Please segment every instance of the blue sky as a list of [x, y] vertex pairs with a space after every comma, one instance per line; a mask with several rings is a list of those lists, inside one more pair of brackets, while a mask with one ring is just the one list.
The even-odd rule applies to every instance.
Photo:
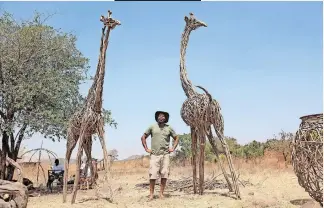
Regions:
[[[185, 24], [183, 17], [192, 11], [197, 18], [207, 23], [208, 27], [197, 30], [192, 33], [187, 52], [187, 65], [188, 75], [194, 84], [204, 86], [221, 105], [225, 123], [225, 135], [235, 137], [241, 145], [253, 140], [264, 141], [282, 129], [286, 131], [295, 132], [298, 128], [300, 122], [299, 117], [308, 114], [321, 113], [323, 104], [322, 67], [322, 2], [316, 2], [135, 2], [1, 2], [0, 8], [14, 14], [16, 18], [31, 18], [34, 10], [58, 14], [47, 22], [57, 28], [74, 33], [78, 38], [78, 47], [86, 57], [90, 58], [91, 72], [93, 76], [97, 63], [101, 28], [100, 15], [106, 15], [108, 9], [112, 10], [114, 18], [120, 20], [122, 24], [112, 32], [107, 53], [106, 72], [104, 87], [104, 108], [112, 110], [113, 116], [119, 124], [117, 129], [106, 127], [106, 137], [108, 149], [117, 148], [122, 159], [132, 155], [145, 153], [139, 139], [146, 128], [154, 122], [154, 114], [156, 110], [164, 110], [170, 113], [170, 123], [179, 134], [188, 133], [189, 129], [180, 118], [180, 108], [186, 98], [180, 84], [179, 69], [180, 37]], [[44, 147], [51, 149], [61, 157], [65, 155], [65, 141], [53, 143], [45, 139]], [[24, 141], [28, 149], [40, 146], [41, 135], [35, 135], [34, 139]], [[94, 157], [103, 158], [99, 142], [96, 141], [93, 148]], [[83, 93], [87, 92], [89, 84], [81, 87]]]

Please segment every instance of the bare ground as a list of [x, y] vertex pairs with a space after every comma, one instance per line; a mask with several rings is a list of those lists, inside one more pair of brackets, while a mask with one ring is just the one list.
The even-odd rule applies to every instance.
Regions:
[[[94, 190], [79, 190], [76, 203], [72, 207], [89, 207], [87, 208], [114, 207], [122, 208], [153, 207], [158, 208], [163, 207], [214, 208], [232, 207], [245, 208], [261, 207], [284, 208], [293, 208], [300, 207], [309, 208], [314, 207], [318, 208], [319, 206], [313, 202], [307, 193], [299, 185], [296, 177], [291, 168], [292, 167], [275, 169], [271, 168], [257, 167], [240, 169], [240, 180], [252, 183], [244, 187], [240, 184], [241, 200], [235, 200], [233, 195], [230, 196], [227, 189], [221, 189], [209, 190], [202, 196], [176, 191], [166, 191], [164, 200], [158, 199], [159, 186], [156, 187], [156, 198], [152, 201], [148, 201], [149, 190], [146, 188], [137, 188], [136, 184], [148, 182], [147, 168], [134, 168], [130, 167], [121, 169], [117, 167], [113, 170], [112, 183], [112, 189], [115, 190], [112, 203], [102, 199], [97, 200], [93, 199], [95, 195]], [[62, 204], [62, 194], [53, 194], [49, 195], [36, 197], [29, 197], [28, 208], [36, 208], [41, 207], [52, 208], [71, 207], [70, 203], [71, 195], [68, 195], [68, 203]], [[172, 167], [171, 172], [170, 179], [176, 180], [182, 177], [186, 177], [190, 176], [191, 171], [190, 167], [182, 168]], [[206, 178], [210, 175], [212, 170], [220, 173], [217, 167], [211, 165], [206, 172]], [[223, 175], [218, 177], [223, 180]]]

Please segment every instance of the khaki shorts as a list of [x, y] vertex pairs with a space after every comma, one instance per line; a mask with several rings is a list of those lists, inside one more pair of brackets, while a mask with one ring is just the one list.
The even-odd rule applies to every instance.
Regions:
[[162, 178], [167, 178], [169, 177], [170, 169], [169, 167], [170, 163], [170, 155], [168, 154], [164, 154], [166, 155], [151, 155], [150, 158], [150, 162], [149, 175], [150, 179], [155, 179], [159, 178], [159, 175]]

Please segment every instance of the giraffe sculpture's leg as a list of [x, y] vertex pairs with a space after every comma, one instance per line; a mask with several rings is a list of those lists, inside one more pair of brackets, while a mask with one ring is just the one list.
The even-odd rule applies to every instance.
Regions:
[[[90, 171], [91, 177], [90, 183], [91, 185], [94, 180], [94, 172], [92, 162], [92, 153], [91, 155], [92, 147], [92, 140], [91, 136], [87, 136], [86, 141], [86, 143], [84, 145], [84, 149], [87, 159], [87, 168], [90, 168]], [[86, 175], [87, 177], [87, 173], [88, 169], [86, 169]]]
[[204, 170], [205, 152], [205, 143], [206, 137], [205, 132], [200, 126], [199, 131], [198, 137], [199, 139], [199, 194], [202, 195], [204, 190]]
[[63, 203], [67, 202], [66, 201], [67, 193], [67, 182], [68, 178], [69, 164], [72, 152], [76, 145], [77, 141], [77, 136], [73, 135], [68, 135], [68, 138], [66, 148], [66, 153], [64, 165], [64, 172], [63, 189]]
[[[83, 184], [81, 184], [85, 181], [81, 180], [81, 176], [83, 173], [81, 175], [81, 170], [79, 170], [80, 174], [80, 178], [78, 182], [78, 183], [80, 187], [78, 188], [82, 189], [83, 185], [82, 187]], [[81, 152], [81, 158], [80, 156], [82, 162], [83, 154], [85, 152], [84, 147], [84, 145]], [[87, 168], [85, 165], [85, 170], [87, 170]]]
[[88, 159], [88, 155], [84, 147], [84, 153], [85, 151], [86, 158], [84, 162], [85, 162], [84, 171], [85, 172], [83, 172], [85, 177], [87, 177], [89, 166]]
[[99, 123], [98, 130], [99, 139], [101, 144], [104, 156], [104, 167], [105, 171], [104, 180], [107, 181], [108, 181], [109, 175], [110, 174], [109, 170], [110, 166], [110, 162], [106, 145], [105, 141], [104, 132], [104, 124], [102, 118]]
[[216, 133], [225, 151], [226, 156], [227, 160], [231, 173], [234, 189], [234, 191], [238, 199], [241, 199], [240, 194], [239, 188], [238, 186], [236, 173], [234, 168], [233, 165], [231, 154], [230, 154], [228, 146], [225, 140], [224, 139], [223, 135], [217, 130], [217, 125], [214, 123], [213, 125]]
[[82, 147], [80, 144], [78, 150], [77, 154], [76, 171], [74, 184], [72, 193], [72, 197], [71, 204], [74, 204], [75, 202], [78, 189], [78, 187], [80, 179], [80, 166], [82, 154]]
[[217, 146], [212, 133], [211, 128], [208, 128], [207, 132], [207, 136], [210, 143], [212, 147], [214, 153], [217, 159], [219, 165], [221, 169], [226, 181], [228, 185], [229, 191], [232, 192], [233, 190], [232, 184], [229, 179], [225, 169], [224, 166], [223, 162], [224, 161], [220, 160], [218, 151]]
[[192, 160], [193, 176], [193, 191], [195, 195], [197, 192], [197, 163], [196, 159], [197, 153], [197, 134], [194, 127], [191, 127], [191, 136], [192, 142], [191, 146], [192, 154]]
[[71, 204], [74, 204], [76, 199], [77, 192], [80, 178], [80, 169], [82, 153], [84, 143], [85, 135], [84, 136], [87, 127], [88, 125], [86, 121], [81, 127], [81, 133], [79, 139], [79, 144], [77, 153], [76, 170], [75, 179], [72, 193], [72, 197]]

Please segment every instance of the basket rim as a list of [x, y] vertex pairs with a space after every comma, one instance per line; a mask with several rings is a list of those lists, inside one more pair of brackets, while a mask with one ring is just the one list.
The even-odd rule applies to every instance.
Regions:
[[309, 117], [318, 116], [322, 116], [323, 118], [323, 113], [319, 113], [317, 114], [313, 114], [305, 115], [299, 118], [302, 119]]

